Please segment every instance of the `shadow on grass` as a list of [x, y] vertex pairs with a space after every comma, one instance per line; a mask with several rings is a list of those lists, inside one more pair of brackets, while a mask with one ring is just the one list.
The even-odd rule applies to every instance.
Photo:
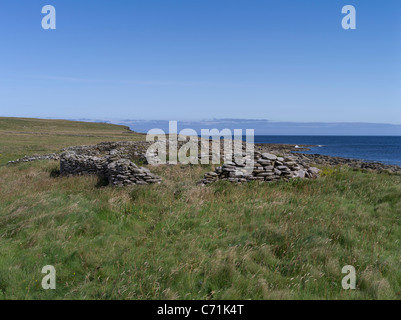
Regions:
[[109, 181], [107, 177], [105, 177], [99, 176], [97, 182], [95, 186], [96, 188], [100, 188], [105, 187], [109, 185]]
[[57, 168], [53, 168], [51, 169], [49, 174], [51, 178], [56, 178], [60, 176], [60, 170]]

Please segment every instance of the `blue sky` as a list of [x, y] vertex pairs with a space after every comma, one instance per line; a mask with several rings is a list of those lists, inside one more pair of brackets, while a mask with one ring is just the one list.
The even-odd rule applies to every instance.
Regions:
[[[326, 0], [140, 0], [125, 1], [51, 0], [3, 0], [0, 6], [0, 116], [48, 117], [53, 118], [192, 120], [219, 118], [267, 119], [277, 121], [318, 122], [371, 122], [401, 124], [401, 0], [376, 1]], [[41, 7], [47, 4], [55, 6], [57, 13], [57, 30], [46, 30], [41, 29]], [[349, 4], [354, 5], [357, 12], [357, 30], [346, 30], [341, 27], [342, 7]]]

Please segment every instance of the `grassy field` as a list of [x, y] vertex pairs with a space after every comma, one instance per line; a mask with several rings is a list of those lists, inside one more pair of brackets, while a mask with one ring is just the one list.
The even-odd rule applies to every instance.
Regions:
[[72, 145], [87, 144], [95, 144], [104, 141], [114, 141], [143, 140], [145, 136], [131, 132], [128, 127], [101, 123], [80, 122], [64, 120], [52, 120], [21, 118], [0, 118], [0, 165], [4, 164], [8, 161], [17, 159], [26, 155], [51, 153], [60, 151], [61, 149]]
[[[160, 166], [151, 170], [165, 179], [161, 185], [127, 188], [99, 187], [96, 177], [57, 177], [58, 163], [47, 161], [0, 167], [0, 298], [7, 299], [401, 299], [401, 176], [354, 171], [346, 167], [323, 168], [324, 174], [321, 179], [263, 184], [251, 183], [239, 186], [222, 183], [202, 187], [195, 184], [210, 167], [204, 166]], [[103, 125], [94, 131], [85, 124], [74, 123], [77, 132], [87, 132], [87, 137], [80, 136], [70, 144], [88, 144], [97, 139], [129, 135], [120, 127]], [[30, 153], [20, 135], [10, 133], [0, 144], [4, 159], [14, 154]], [[342, 268], [352, 264], [357, 270], [357, 290], [347, 291], [341, 288]], [[54, 265], [57, 271], [57, 290], [43, 290], [41, 268], [46, 265]], [[58, 146], [56, 138], [49, 134], [44, 153], [69, 145], [65, 135]], [[30, 145], [39, 145], [41, 128], [31, 129], [29, 120], [25, 120], [26, 131], [38, 133], [31, 136]], [[2, 131], [20, 131], [11, 126], [5, 129], [0, 125]]]

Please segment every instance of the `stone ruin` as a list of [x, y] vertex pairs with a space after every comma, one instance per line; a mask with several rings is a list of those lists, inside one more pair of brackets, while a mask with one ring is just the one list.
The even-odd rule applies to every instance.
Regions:
[[[135, 163], [141, 163], [153, 165], [158, 165], [157, 154], [153, 154], [155, 161], [147, 162], [147, 151], [154, 142], [138, 141], [131, 142], [111, 142], [88, 146], [77, 146], [64, 149], [60, 155], [55, 154], [33, 157], [27, 157], [14, 161], [10, 161], [9, 164], [46, 159], [60, 160], [60, 175], [64, 176], [93, 174], [108, 181], [110, 185], [116, 186], [137, 185], [145, 185], [161, 182], [161, 178], [151, 173], [149, 169], [139, 166]], [[216, 168], [215, 172], [208, 172], [200, 182], [205, 185], [220, 180], [224, 180], [236, 183], [240, 183], [252, 181], [270, 181], [289, 180], [295, 178], [315, 178], [319, 176], [319, 169], [312, 167], [312, 163], [318, 163], [316, 157], [310, 160], [309, 155], [293, 153], [279, 145], [273, 146], [255, 145], [254, 158], [254, 165], [246, 171], [245, 164], [236, 161], [235, 156], [230, 156], [225, 160], [223, 147], [221, 143], [220, 148], [220, 161], [223, 165]], [[216, 153], [210, 141], [205, 142], [210, 143], [209, 154], [199, 154], [199, 163], [203, 160], [210, 160], [215, 159]], [[245, 143], [242, 149], [242, 157], [247, 156]], [[178, 141], [178, 150], [186, 142]], [[281, 157], [275, 154], [284, 154]]]
[[[246, 162], [242, 161], [237, 161], [233, 155], [231, 161], [225, 161], [223, 165], [219, 167], [218, 166], [214, 172], [209, 172], [204, 175], [204, 179], [200, 183], [204, 185], [221, 180], [236, 183], [241, 183], [253, 181], [264, 181], [268, 182], [284, 180], [287, 181], [296, 178], [318, 178], [320, 170], [318, 168], [307, 166], [309, 165], [299, 163], [295, 157], [289, 155], [282, 157], [269, 153], [263, 153], [255, 152], [254, 157], [254, 166], [248, 169], [252, 170], [246, 170]], [[247, 153], [240, 155], [246, 159]]]
[[[136, 157], [141, 160], [143, 153], [140, 152], [137, 144], [129, 143], [103, 143], [95, 146], [83, 146], [67, 148], [60, 156], [60, 175], [64, 176], [93, 174], [108, 180], [109, 184], [116, 186], [139, 185], [145, 185], [161, 182], [161, 178], [151, 173], [149, 169], [143, 167], [139, 167], [129, 159]], [[138, 145], [145, 147], [142, 143]]]
[[[391, 165], [354, 159], [350, 159], [314, 154], [300, 153], [298, 149], [291, 145], [271, 144], [255, 144], [254, 158], [255, 162], [251, 170], [244, 170], [245, 165], [237, 162], [234, 157], [224, 160], [224, 150], [220, 144], [220, 163], [224, 163], [213, 172], [208, 172], [200, 182], [205, 185], [220, 180], [225, 180], [235, 183], [241, 183], [251, 181], [270, 181], [289, 180], [295, 178], [315, 178], [319, 176], [319, 170], [313, 165], [331, 166], [346, 165], [352, 168], [378, 172], [386, 172], [392, 174], [401, 174], [401, 166]], [[88, 146], [77, 146], [64, 149], [61, 154], [36, 155], [23, 157], [14, 161], [8, 161], [9, 165], [40, 160], [60, 160], [60, 173], [65, 176], [74, 175], [94, 174], [108, 180], [110, 184], [116, 186], [149, 184], [162, 182], [160, 177], [153, 175], [147, 168], [139, 167], [134, 163], [145, 163], [151, 165], [160, 164], [157, 160], [148, 162], [146, 157], [148, 149], [154, 142], [140, 141], [133, 141], [129, 142], [111, 142]], [[213, 149], [211, 141], [207, 139], [206, 143], [210, 143], [209, 154], [198, 154], [199, 162], [205, 160], [212, 161], [217, 154]], [[178, 141], [177, 146], [179, 150], [187, 141]], [[244, 152], [246, 148], [244, 143], [242, 150]], [[153, 156], [157, 157], [157, 152]], [[243, 157], [247, 153], [242, 153]]]

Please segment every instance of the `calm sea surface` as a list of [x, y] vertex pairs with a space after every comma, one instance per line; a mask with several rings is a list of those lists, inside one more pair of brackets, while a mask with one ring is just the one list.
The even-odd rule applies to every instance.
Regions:
[[294, 144], [299, 146], [306, 145], [315, 145], [318, 147], [312, 147], [310, 151], [301, 151], [304, 153], [318, 154], [341, 157], [365, 160], [374, 161], [401, 166], [401, 136], [255, 136], [255, 143], [269, 143]]

